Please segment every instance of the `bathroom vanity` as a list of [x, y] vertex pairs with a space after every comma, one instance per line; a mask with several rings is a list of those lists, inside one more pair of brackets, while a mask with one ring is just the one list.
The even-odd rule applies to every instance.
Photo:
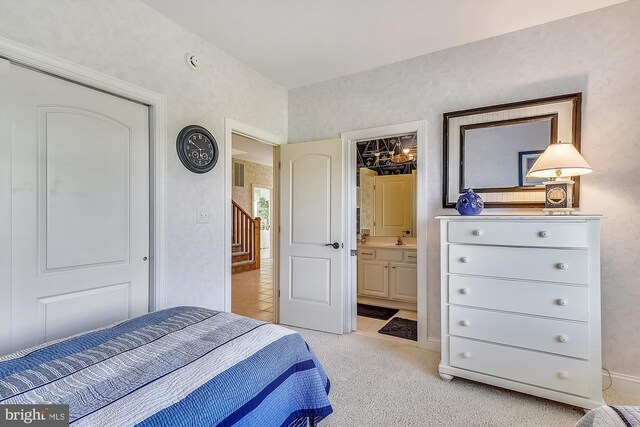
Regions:
[[366, 243], [358, 246], [358, 302], [363, 303], [412, 310], [416, 310], [417, 292], [417, 253], [415, 244], [396, 245], [391, 243]]

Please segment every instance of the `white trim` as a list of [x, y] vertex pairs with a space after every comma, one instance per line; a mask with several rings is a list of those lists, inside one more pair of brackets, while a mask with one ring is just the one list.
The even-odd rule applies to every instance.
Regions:
[[[287, 142], [276, 135], [264, 131], [231, 118], [225, 116], [225, 143], [224, 166], [224, 201], [225, 205], [224, 263], [224, 311], [231, 312], [232, 257], [232, 238], [231, 234], [232, 224], [231, 210], [232, 196], [232, 134], [237, 133], [260, 141], [276, 147]], [[274, 267], [274, 324], [278, 319], [278, 302], [277, 293], [279, 289], [279, 271], [277, 259], [279, 254], [278, 239], [273, 237], [273, 245], [271, 249]], [[279, 178], [277, 161], [279, 153], [274, 153], [274, 179], [272, 193], [272, 203], [274, 207], [272, 212], [273, 224], [279, 224], [278, 210], [279, 206], [278, 182]], [[274, 230], [272, 234], [276, 235]]]
[[[619, 373], [611, 372], [611, 376], [612, 384], [610, 389], [616, 391], [631, 394], [636, 396], [640, 396], [640, 377], [633, 376]], [[602, 374], [602, 379], [603, 387], [607, 387], [609, 383], [609, 374], [604, 370]], [[606, 401], [606, 395], [605, 398]]]
[[149, 105], [150, 139], [150, 201], [153, 213], [150, 217], [150, 243], [153, 252], [150, 257], [153, 263], [150, 269], [150, 284], [149, 307], [150, 311], [167, 308], [166, 295], [166, 176], [167, 136], [166, 121], [166, 98], [162, 95], [80, 65], [65, 60], [7, 39], [0, 36], [0, 56], [18, 64], [121, 97], [144, 104]]
[[417, 254], [418, 258], [417, 275], [418, 347], [431, 349], [427, 336], [427, 224], [428, 220], [427, 197], [427, 121], [416, 121], [406, 123], [390, 125], [340, 133], [343, 141], [345, 178], [344, 183], [345, 205], [345, 228], [346, 244], [345, 257], [351, 259], [345, 259], [345, 333], [356, 330], [357, 326], [357, 257], [351, 257], [350, 252], [357, 249], [356, 224], [356, 189], [355, 185], [357, 169], [356, 160], [356, 141], [406, 133], [416, 132], [418, 153], [417, 168], [417, 188], [416, 195], [417, 199], [416, 220]]
[[441, 342], [440, 338], [432, 337], [427, 337], [426, 344], [423, 348], [427, 350], [435, 352], [440, 353], [441, 349]]

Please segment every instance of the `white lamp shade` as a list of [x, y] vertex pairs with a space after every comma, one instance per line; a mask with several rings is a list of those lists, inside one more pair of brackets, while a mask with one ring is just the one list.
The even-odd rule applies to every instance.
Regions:
[[540, 156], [531, 168], [527, 176], [533, 178], [544, 178], [577, 176], [591, 173], [593, 170], [577, 150], [572, 143], [556, 143], [550, 145]]

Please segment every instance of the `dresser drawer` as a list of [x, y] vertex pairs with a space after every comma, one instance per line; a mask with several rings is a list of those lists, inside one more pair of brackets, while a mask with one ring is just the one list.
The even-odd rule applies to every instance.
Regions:
[[449, 244], [449, 271], [453, 273], [488, 276], [536, 280], [577, 284], [588, 284], [588, 254], [586, 250], [555, 249], [537, 248], [512, 248], [493, 246], [465, 245]]
[[450, 337], [450, 365], [461, 368], [523, 383], [581, 396], [588, 396], [590, 383], [589, 366], [587, 361], [580, 360], [494, 344], [486, 343], [455, 337]]
[[449, 334], [503, 344], [585, 359], [589, 359], [589, 324], [563, 320], [548, 319], [523, 315], [503, 313], [471, 308], [455, 306], [449, 306]]
[[550, 317], [581, 321], [588, 321], [588, 288], [580, 286], [561, 285], [489, 278], [448, 275], [448, 302], [454, 304]]
[[448, 241], [454, 243], [463, 243], [512, 246], [587, 248], [587, 224], [583, 222], [552, 222], [548, 221], [530, 222], [504, 221], [453, 221], [448, 224]]

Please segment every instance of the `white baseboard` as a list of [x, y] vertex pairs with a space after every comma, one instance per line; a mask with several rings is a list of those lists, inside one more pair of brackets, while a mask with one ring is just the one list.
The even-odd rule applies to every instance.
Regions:
[[[638, 377], [612, 372], [611, 373], [611, 378], [612, 382], [611, 389], [617, 391], [635, 395], [640, 396], [640, 377]], [[609, 384], [609, 375], [603, 370], [603, 387], [607, 387]]]
[[427, 350], [437, 352], [439, 353], [441, 348], [441, 343], [440, 338], [431, 337], [427, 337], [427, 340], [425, 344], [422, 348], [426, 349]]
[[[612, 384], [610, 389], [620, 392], [626, 393], [638, 396], [640, 396], [640, 377], [637, 377], [619, 373], [611, 372], [611, 376]], [[428, 337], [425, 344], [422, 348], [431, 351], [440, 352], [441, 346], [440, 338], [432, 337]], [[609, 376], [607, 372], [603, 370], [602, 379], [603, 388], [609, 386]]]

